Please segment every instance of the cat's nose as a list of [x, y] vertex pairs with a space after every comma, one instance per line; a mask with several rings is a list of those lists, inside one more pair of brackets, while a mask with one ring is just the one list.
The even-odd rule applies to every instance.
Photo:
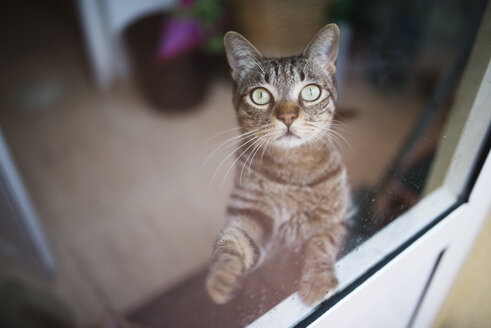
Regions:
[[297, 117], [298, 115], [295, 113], [282, 113], [277, 116], [279, 120], [280, 120], [288, 127], [290, 126]]

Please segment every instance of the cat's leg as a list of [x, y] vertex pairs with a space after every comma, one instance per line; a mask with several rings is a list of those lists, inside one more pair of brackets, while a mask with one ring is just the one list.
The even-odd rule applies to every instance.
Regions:
[[250, 209], [228, 208], [227, 213], [229, 218], [228, 223], [224, 230], [217, 237], [213, 251], [212, 265], [206, 283], [206, 288], [210, 296], [216, 303], [221, 304], [228, 302], [240, 286], [242, 276], [252, 270], [257, 266], [264, 255], [264, 252], [272, 237], [273, 219], [262, 211], [255, 209]]
[[346, 232], [346, 224], [342, 223], [333, 225], [327, 230], [313, 236], [307, 243], [305, 250], [305, 257], [299, 289], [299, 295], [306, 304], [312, 305], [320, 300], [330, 291], [337, 287], [338, 283], [335, 271], [335, 264], [338, 253], [341, 246], [344, 241], [344, 237]]

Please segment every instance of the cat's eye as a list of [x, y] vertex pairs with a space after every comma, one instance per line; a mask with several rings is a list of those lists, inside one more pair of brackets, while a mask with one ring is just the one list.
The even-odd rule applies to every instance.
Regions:
[[254, 103], [258, 105], [263, 105], [269, 103], [269, 102], [271, 99], [271, 95], [266, 89], [262, 88], [255, 88], [251, 94], [251, 98]]
[[314, 101], [318, 99], [321, 93], [321, 92], [320, 88], [317, 85], [311, 84], [309, 85], [308, 85], [302, 89], [301, 94], [302, 99], [306, 101]]

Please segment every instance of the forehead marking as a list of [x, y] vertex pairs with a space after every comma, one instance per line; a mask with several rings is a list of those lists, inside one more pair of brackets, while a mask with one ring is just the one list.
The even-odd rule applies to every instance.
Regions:
[[273, 60], [272, 63], [276, 78], [277, 77], [279, 76], [279, 63], [275, 60]]

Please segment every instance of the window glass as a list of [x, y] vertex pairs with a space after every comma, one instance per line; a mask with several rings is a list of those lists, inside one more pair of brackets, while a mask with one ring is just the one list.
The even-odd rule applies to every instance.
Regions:
[[[201, 0], [116, 4], [117, 0], [106, 0], [98, 7], [74, 6], [53, 1], [44, 7], [30, 1], [3, 9], [0, 32], [6, 48], [0, 54], [0, 124], [39, 215], [58, 268], [52, 283], [25, 276], [14, 262], [2, 258], [2, 274], [42, 290], [58, 300], [74, 325], [103, 324], [127, 321], [143, 327], [239, 327], [249, 325], [288, 298], [294, 299], [286, 324], [293, 324], [307, 315], [321, 301], [303, 302], [315, 290], [336, 284], [335, 273], [324, 281], [306, 276], [308, 242], [320, 249], [319, 258], [331, 254], [332, 263], [313, 261], [319, 270], [337, 270], [338, 288], [344, 287], [375, 262], [373, 258], [353, 259], [366, 243], [381, 241], [372, 237], [389, 226], [395, 231], [412, 231], [446, 209], [445, 196], [437, 192], [448, 170], [451, 152], [440, 149], [456, 149], [462, 128], [452, 129], [450, 122], [465, 122], [467, 115], [455, 115], [462, 106], [458, 90], [484, 10], [485, 1], [359, 1]], [[305, 238], [288, 237], [281, 224], [295, 221], [299, 230], [335, 211], [340, 202], [347, 203], [343, 221], [312, 229]], [[314, 172], [320, 167], [342, 180], [346, 169], [349, 191], [326, 182], [325, 189], [314, 189], [315, 180], [299, 180], [298, 172]], [[253, 127], [272, 123], [289, 131], [284, 142], [256, 135]], [[311, 144], [295, 143], [295, 126], [306, 124], [323, 135]], [[417, 220], [403, 219], [418, 203], [432, 214]], [[383, 248], [393, 249], [407, 236], [395, 233], [384, 241]], [[335, 105], [332, 123], [322, 129], [322, 110]], [[215, 276], [218, 285], [209, 286], [210, 276], [219, 261], [227, 274]], [[231, 36], [227, 59], [223, 38], [228, 30], [238, 31], [253, 47], [236, 34]], [[326, 143], [341, 154], [342, 159], [321, 155]], [[328, 22], [337, 24], [322, 35], [306, 46]], [[335, 265], [335, 260], [358, 264], [357, 268]], [[301, 55], [301, 59], [273, 60], [267, 58]], [[279, 240], [283, 232], [286, 246], [263, 240]], [[340, 172], [327, 164], [326, 157], [335, 162]], [[315, 166], [307, 158], [322, 158]], [[314, 240], [325, 230], [329, 236]], [[330, 79], [335, 71], [336, 88]]]

